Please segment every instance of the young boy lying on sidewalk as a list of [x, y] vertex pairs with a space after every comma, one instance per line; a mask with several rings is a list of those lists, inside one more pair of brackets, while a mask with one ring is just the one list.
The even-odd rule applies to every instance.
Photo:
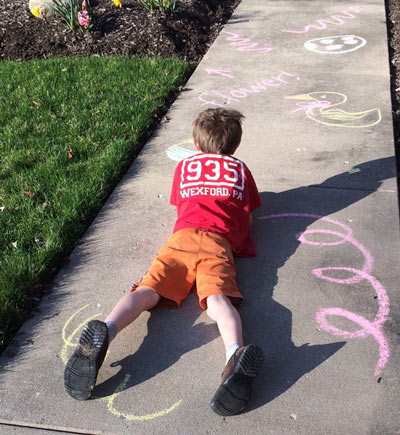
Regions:
[[254, 244], [250, 232], [251, 213], [262, 204], [252, 175], [244, 163], [232, 156], [240, 144], [242, 132], [241, 123], [243, 115], [235, 110], [209, 109], [199, 114], [194, 123], [194, 144], [199, 153], [180, 162], [175, 170], [170, 201], [177, 209], [177, 218], [173, 234], [157, 255], [141, 282], [135, 284], [131, 291], [120, 299], [104, 322], [96, 320], [90, 321], [84, 328], [78, 345], [66, 366], [64, 380], [66, 391], [75, 399], [84, 400], [90, 397], [109, 345], [119, 332], [134, 321], [143, 311], [151, 309], [164, 299], [178, 307], [194, 288], [198, 296], [200, 305], [217, 324], [226, 350], [226, 365], [222, 375], [222, 381], [211, 402], [212, 409], [219, 415], [234, 415], [243, 411], [249, 402], [252, 383], [263, 363], [263, 352], [256, 344], [243, 345], [241, 318], [234, 304], [243, 299], [236, 282], [233, 255], [256, 256]]

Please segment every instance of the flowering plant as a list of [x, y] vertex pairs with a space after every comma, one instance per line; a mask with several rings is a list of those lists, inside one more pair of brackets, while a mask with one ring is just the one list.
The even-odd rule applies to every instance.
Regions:
[[91, 19], [89, 11], [90, 6], [87, 0], [83, 0], [81, 3], [81, 0], [52, 0], [52, 3], [48, 3], [47, 7], [53, 9], [56, 14], [66, 23], [68, 27], [72, 30], [79, 25], [82, 29], [88, 30], [92, 27], [91, 23]]
[[167, 12], [170, 13], [174, 12], [176, 0], [139, 0], [139, 1], [148, 11], [152, 11], [156, 8], [163, 9]]
[[83, 0], [82, 5], [82, 10], [78, 12], [78, 22], [82, 29], [86, 30], [90, 30], [92, 28], [93, 24], [91, 24], [91, 16], [89, 11], [90, 7], [90, 4], [86, 1], [88, 0]]
[[78, 23], [77, 18], [78, 20], [78, 12], [80, 9], [80, 0], [52, 0], [52, 2], [47, 4], [46, 6], [54, 10], [54, 11], [59, 17], [63, 19], [66, 24], [71, 30], [75, 28]]
[[78, 12], [78, 22], [81, 27], [86, 30], [89, 30], [91, 27], [91, 18], [88, 11], [87, 10], [83, 10]]
[[38, 8], [33, 8], [32, 7], [31, 12], [34, 16], [39, 18], [40, 16], [40, 12]]

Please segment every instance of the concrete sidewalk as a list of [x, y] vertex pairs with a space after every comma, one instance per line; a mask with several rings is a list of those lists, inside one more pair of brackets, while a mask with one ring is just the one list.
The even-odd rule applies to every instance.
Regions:
[[[71, 256], [70, 264], [58, 275], [55, 289], [16, 337], [17, 343], [0, 358], [0, 432], [6, 434], [84, 433], [127, 434], [352, 434], [400, 434], [399, 345], [399, 227], [384, 0], [365, 0], [361, 2], [243, 0], [167, 114], [170, 121], [161, 125], [128, 172]], [[245, 114], [243, 142], [236, 155], [247, 163], [255, 178], [265, 204], [256, 213], [253, 230], [259, 254], [256, 259], [238, 259], [238, 281], [246, 300], [241, 310], [246, 341], [258, 343], [265, 351], [265, 364], [255, 386], [252, 404], [244, 415], [224, 419], [213, 413], [208, 405], [217, 387], [224, 364], [224, 350], [216, 328], [191, 295], [179, 311], [157, 308], [123, 331], [110, 348], [95, 389], [96, 400], [76, 402], [63, 391], [63, 369], [86, 321], [94, 317], [103, 319], [118, 299], [146, 270], [151, 260], [171, 232], [176, 212], [168, 202], [175, 161], [190, 153], [191, 123], [201, 109], [220, 106], [236, 108]]]

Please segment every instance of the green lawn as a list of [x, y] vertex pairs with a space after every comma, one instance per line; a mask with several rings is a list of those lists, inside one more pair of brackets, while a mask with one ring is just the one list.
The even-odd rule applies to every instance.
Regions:
[[123, 57], [108, 58], [90, 57], [43, 60], [28, 62], [0, 62], [1, 87], [0, 95], [0, 348], [8, 342], [24, 318], [24, 302], [35, 285], [69, 253], [99, 209], [124, 170], [138, 152], [140, 138], [148, 129], [157, 114], [165, 108], [166, 102], [187, 77], [188, 66], [178, 59], [142, 59]]

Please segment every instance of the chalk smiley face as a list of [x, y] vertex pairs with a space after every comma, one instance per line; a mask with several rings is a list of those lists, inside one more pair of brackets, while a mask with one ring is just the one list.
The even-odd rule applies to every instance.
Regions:
[[340, 35], [336, 36], [329, 36], [320, 38], [316, 38], [305, 42], [304, 46], [307, 50], [312, 51], [317, 53], [330, 54], [341, 54], [350, 52], [355, 51], [361, 48], [367, 44], [367, 40], [359, 36], [353, 35]]

